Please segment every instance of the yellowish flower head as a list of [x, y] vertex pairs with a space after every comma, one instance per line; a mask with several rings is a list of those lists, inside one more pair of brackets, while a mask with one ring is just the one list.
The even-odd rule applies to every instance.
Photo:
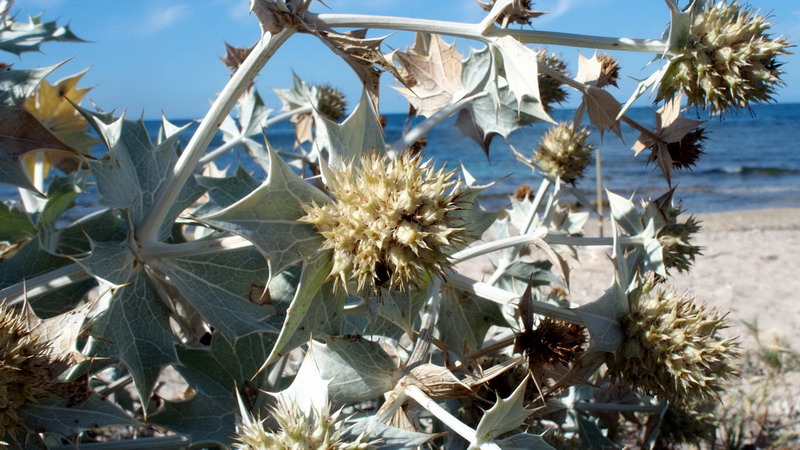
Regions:
[[767, 32], [771, 25], [751, 7], [742, 5], [737, 1], [728, 2], [707, 0], [702, 10], [693, 17], [689, 36], [681, 49], [672, 57], [667, 72], [663, 78], [658, 93], [658, 100], [669, 100], [680, 91], [687, 93], [687, 106], [698, 106], [714, 114], [722, 113], [733, 108], [745, 108], [751, 105], [770, 101], [777, 87], [782, 83], [779, 77], [782, 73], [777, 57], [788, 53], [789, 42], [782, 37], [772, 39]]
[[453, 171], [436, 170], [430, 162], [423, 162], [419, 156], [404, 155], [394, 159], [374, 153], [369, 153], [333, 172], [327, 184], [335, 201], [322, 206], [314, 204], [304, 206], [307, 215], [299, 220], [313, 225], [325, 239], [322, 247], [333, 250], [333, 266], [330, 276], [345, 284], [350, 280], [357, 280], [359, 292], [367, 288], [375, 292], [382, 286], [404, 289], [405, 284], [417, 284], [424, 276], [438, 274], [449, 265], [448, 256], [454, 249], [454, 245], [464, 240], [466, 233], [456, 212], [461, 208], [461, 197]]
[[610, 377], [671, 402], [685, 405], [690, 403], [716, 400], [730, 378], [735, 376], [734, 362], [738, 355], [738, 345], [735, 340], [721, 337], [719, 332], [728, 326], [716, 311], [708, 312], [693, 299], [670, 292], [659, 292], [653, 295], [646, 286], [631, 294], [631, 312], [621, 321], [625, 338], [620, 350], [606, 359]]
[[586, 143], [589, 133], [588, 128], [574, 129], [570, 123], [563, 122], [551, 127], [542, 139], [534, 158], [535, 163], [552, 178], [560, 178], [565, 181], [573, 184], [582, 177], [585, 169], [592, 161], [592, 152], [594, 148], [591, 144]]

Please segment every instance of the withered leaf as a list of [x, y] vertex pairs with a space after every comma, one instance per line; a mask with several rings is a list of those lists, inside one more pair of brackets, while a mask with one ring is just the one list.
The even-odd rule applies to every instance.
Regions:
[[224, 65], [235, 72], [244, 61], [253, 49], [255, 47], [245, 48], [241, 48], [233, 46], [225, 42], [226, 55], [220, 58]]

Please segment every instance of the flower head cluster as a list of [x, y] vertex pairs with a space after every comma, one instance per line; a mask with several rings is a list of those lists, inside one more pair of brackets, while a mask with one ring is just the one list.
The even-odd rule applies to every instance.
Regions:
[[657, 233], [657, 238], [662, 247], [664, 264], [667, 270], [674, 268], [681, 272], [686, 272], [690, 271], [697, 255], [701, 255], [701, 248], [691, 243], [692, 238], [702, 227], [694, 216], [690, 216], [684, 221], [680, 223], [678, 219], [682, 211], [682, 206], [679, 204], [675, 206], [669, 205], [661, 211], [667, 224]]
[[370, 289], [376, 293], [385, 283], [402, 290], [406, 283], [416, 284], [425, 274], [438, 274], [449, 265], [448, 256], [455, 244], [466, 239], [466, 230], [458, 225], [462, 222], [457, 213], [462, 207], [463, 199], [453, 178], [454, 172], [447, 172], [443, 169], [435, 170], [429, 162], [423, 163], [419, 156], [404, 155], [394, 159], [374, 153], [370, 153], [334, 171], [327, 184], [335, 201], [322, 206], [314, 204], [304, 206], [307, 215], [299, 220], [313, 224], [325, 239], [322, 247], [333, 250], [333, 266], [330, 276], [346, 284], [348, 280], [357, 280], [359, 290]]
[[730, 2], [706, 0], [704, 7], [693, 18], [689, 34], [679, 50], [672, 49], [673, 56], [659, 89], [658, 100], [671, 99], [679, 90], [687, 93], [687, 106], [698, 106], [708, 110], [713, 114], [722, 113], [733, 108], [743, 108], [771, 100], [777, 86], [781, 84], [780, 76], [783, 72], [779, 68], [781, 64], [775, 60], [780, 55], [787, 54], [788, 41], [781, 37], [773, 39], [767, 34], [770, 24], [754, 10], [735, 1]]
[[673, 403], [685, 405], [692, 401], [711, 401], [717, 399], [727, 380], [736, 374], [733, 364], [738, 355], [736, 340], [721, 337], [718, 333], [728, 325], [714, 310], [710, 313], [692, 299], [669, 292], [659, 292], [653, 295], [649, 286], [635, 290], [630, 296], [630, 313], [621, 321], [625, 339], [618, 353], [608, 355], [606, 362], [611, 378], [641, 389], [648, 393], [668, 400]]
[[46, 396], [54, 383], [53, 379], [66, 367], [63, 362], [53, 359], [48, 353], [48, 345], [32, 333], [27, 318], [15, 311], [0, 304], [0, 440], [9, 441], [28, 430], [17, 414], [19, 408], [40, 398]]
[[320, 113], [332, 120], [337, 121], [341, 119], [345, 116], [346, 106], [346, 101], [342, 92], [328, 85], [316, 86], [317, 94], [317, 107]]
[[706, 137], [703, 127], [699, 127], [689, 132], [678, 141], [665, 143], [654, 140], [649, 148], [651, 152], [648, 158], [648, 162], [656, 162], [659, 157], [659, 146], [664, 145], [669, 155], [671, 162], [671, 168], [680, 169], [691, 169], [696, 163], [700, 157], [704, 152], [703, 148]]
[[[539, 73], [538, 78], [540, 98], [542, 104], [547, 112], [552, 111], [554, 102], [560, 104], [566, 100], [568, 93], [561, 81], [544, 73]], [[549, 67], [560, 72], [565, 73], [567, 68], [566, 63], [557, 55], [552, 53], [548, 54], [545, 50], [538, 53], [538, 61]]]
[[560, 320], [544, 317], [534, 330], [524, 330], [515, 336], [514, 353], [524, 353], [528, 360], [529, 367], [536, 368], [542, 365], [551, 366], [570, 366], [582, 351], [586, 340], [585, 327]]
[[278, 395], [278, 401], [271, 411], [273, 417], [277, 423], [279, 429], [275, 432], [269, 432], [264, 429], [262, 420], [256, 419], [247, 414], [237, 426], [234, 448], [245, 450], [262, 450], [266, 449], [275, 450], [314, 449], [351, 450], [372, 448], [361, 436], [354, 442], [346, 442], [342, 436], [343, 421], [338, 421], [340, 412], [331, 414], [329, 404], [319, 410], [312, 408], [307, 412], [303, 411], [285, 397]]
[[593, 145], [585, 143], [590, 133], [588, 128], [574, 129], [570, 123], [563, 122], [551, 127], [542, 139], [534, 158], [535, 163], [546, 173], [553, 178], [560, 178], [565, 181], [573, 184], [582, 177], [585, 169], [592, 161]]
[[[531, 20], [546, 13], [533, 10], [533, 5], [531, 0], [513, 0], [512, 4], [508, 6], [504, 12], [498, 17], [497, 22], [504, 27], [511, 23], [515, 23], [521, 25], [530, 25]], [[480, 1], [477, 3], [486, 11], [491, 11], [497, 0], [488, 0], [488, 4]]]

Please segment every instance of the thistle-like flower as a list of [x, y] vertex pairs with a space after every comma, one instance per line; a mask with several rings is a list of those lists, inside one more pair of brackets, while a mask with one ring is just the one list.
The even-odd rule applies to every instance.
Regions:
[[772, 38], [767, 32], [771, 25], [751, 7], [742, 5], [736, 0], [731, 2], [707, 0], [702, 8], [694, 14], [689, 33], [678, 49], [671, 49], [673, 55], [659, 88], [657, 100], [668, 100], [681, 90], [687, 94], [687, 105], [700, 107], [714, 114], [723, 113], [732, 108], [744, 108], [771, 100], [777, 86], [781, 84], [780, 76], [782, 72], [777, 57], [788, 53], [789, 42], [782, 37]]
[[609, 85], [616, 87], [618, 87], [617, 82], [619, 78], [620, 67], [619, 66], [619, 62], [611, 56], [607, 54], [603, 54], [596, 57], [601, 62], [600, 75], [597, 80], [596, 87], [602, 88]]
[[[559, 104], [566, 100], [568, 93], [562, 82], [546, 74], [539, 72], [538, 78], [540, 97], [541, 102], [547, 112], [552, 112], [554, 102]], [[560, 72], [565, 73], [567, 68], [566, 63], [557, 55], [552, 53], [548, 54], [545, 50], [538, 53], [538, 61], [549, 67]]]
[[329, 404], [317, 410], [313, 408], [307, 412], [302, 411], [299, 407], [283, 396], [278, 396], [278, 400], [271, 410], [272, 416], [278, 424], [278, 430], [273, 432], [266, 431], [263, 426], [263, 420], [254, 417], [242, 408], [243, 419], [237, 426], [237, 432], [234, 438], [238, 442], [234, 444], [234, 448], [245, 450], [287, 450], [306, 449], [351, 450], [372, 448], [370, 444], [364, 440], [363, 436], [359, 437], [353, 442], [347, 442], [342, 438], [343, 421], [338, 421], [340, 412], [331, 414]]
[[55, 383], [54, 378], [66, 368], [64, 361], [54, 360], [48, 353], [48, 345], [33, 334], [26, 317], [12, 309], [0, 304], [0, 441], [13, 441], [16, 437], [29, 431], [17, 414], [19, 408], [47, 395]]
[[419, 156], [404, 155], [392, 160], [386, 156], [370, 153], [334, 171], [327, 184], [335, 201], [322, 206], [314, 204], [304, 206], [307, 215], [299, 220], [313, 225], [325, 239], [322, 247], [333, 250], [333, 266], [330, 276], [345, 285], [348, 280], [357, 280], [359, 292], [367, 288], [376, 293], [385, 283], [402, 290], [406, 283], [416, 284], [427, 274], [439, 274], [449, 265], [448, 254], [452, 252], [456, 243], [463, 242], [466, 237], [466, 230], [459, 226], [461, 219], [457, 217], [463, 201], [453, 171], [435, 170], [430, 162], [423, 163]]
[[[497, 23], [505, 28], [510, 23], [515, 23], [521, 25], [530, 25], [531, 20], [546, 13], [533, 10], [533, 5], [531, 0], [514, 0], [510, 6], [497, 18]], [[497, 0], [488, 0], [488, 3], [484, 3], [479, 0], [475, 1], [486, 11], [491, 11]]]
[[317, 107], [320, 113], [332, 120], [337, 121], [341, 119], [345, 116], [346, 104], [345, 98], [342, 92], [328, 85], [317, 86]]
[[715, 311], [708, 312], [693, 299], [670, 292], [658, 292], [653, 296], [650, 286], [643, 286], [630, 294], [630, 313], [622, 319], [624, 341], [618, 353], [607, 355], [608, 377], [681, 405], [687, 405], [691, 402], [716, 401], [727, 380], [736, 375], [733, 363], [738, 355], [738, 344], [735, 340], [721, 337], [719, 332], [728, 325]]
[[543, 365], [548, 366], [570, 366], [582, 352], [586, 340], [585, 327], [560, 320], [544, 317], [535, 329], [526, 329], [516, 334], [514, 344], [514, 353], [524, 353], [527, 359], [529, 367], [533, 369]]
[[560, 178], [565, 181], [573, 184], [582, 177], [585, 169], [592, 161], [592, 152], [594, 148], [591, 144], [585, 143], [590, 133], [588, 129], [584, 127], [578, 130], [573, 129], [571, 123], [563, 122], [551, 127], [541, 140], [539, 147], [534, 157], [534, 161], [545, 173], [554, 178]]
[[701, 248], [692, 244], [691, 240], [701, 228], [700, 224], [694, 216], [689, 216], [684, 222], [679, 222], [678, 218], [682, 211], [682, 206], [679, 204], [674, 206], [670, 205], [661, 209], [666, 225], [657, 233], [657, 238], [662, 247], [664, 265], [667, 270], [674, 268], [681, 272], [686, 272], [690, 271], [697, 255], [701, 255]]

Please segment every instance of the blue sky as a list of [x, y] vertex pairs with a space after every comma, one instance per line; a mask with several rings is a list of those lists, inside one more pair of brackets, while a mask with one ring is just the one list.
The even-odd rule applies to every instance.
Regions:
[[[229, 77], [229, 71], [218, 59], [224, 55], [224, 41], [236, 46], [250, 46], [258, 39], [260, 31], [256, 19], [250, 13], [248, 0], [18, 0], [13, 10], [21, 20], [28, 14], [44, 13], [45, 19], [68, 23], [76, 34], [91, 43], [48, 43], [40, 54], [24, 54], [21, 59], [5, 54], [6, 63], [14, 63], [16, 68], [29, 68], [50, 65], [69, 58], [73, 58], [55, 73], [50, 81], [89, 68], [82, 85], [94, 86], [88, 97], [105, 110], [128, 110], [130, 115], [156, 119], [162, 112], [171, 119], [203, 117], [211, 101]], [[668, 11], [663, 0], [539, 0], [534, 2], [536, 8], [552, 13], [534, 21], [534, 28], [540, 30], [635, 38], [658, 38], [668, 23]], [[277, 109], [281, 105], [271, 90], [291, 87], [292, 71], [310, 83], [328, 83], [344, 91], [351, 104], [358, 100], [361, 87], [351, 70], [312, 36], [295, 36], [272, 58], [255, 83], [269, 107]], [[311, 8], [316, 12], [397, 15], [478, 23], [485, 13], [471, 0], [324, 0], [330, 9], [318, 3]], [[800, 2], [793, 0], [751, 0], [750, 4], [765, 13], [771, 12], [774, 35], [783, 34], [796, 43], [800, 35]], [[619, 91], [613, 91], [623, 102], [635, 84], [634, 78], [644, 78], [653, 68], [643, 68], [652, 56], [642, 54], [620, 53], [623, 78]], [[783, 58], [786, 86], [778, 91], [778, 102], [800, 102], [800, 56], [790, 55]], [[382, 111], [386, 113], [407, 111], [407, 103], [389, 86], [397, 85], [388, 75], [382, 78]], [[413, 36], [407, 33], [394, 33], [384, 49], [402, 48], [412, 42]], [[575, 74], [578, 48], [550, 47], [568, 61], [570, 70]], [[468, 51], [470, 42], [459, 41], [459, 50]], [[376, 30], [372, 36], [388, 34]], [[583, 49], [583, 54], [590, 55], [592, 50]]]

